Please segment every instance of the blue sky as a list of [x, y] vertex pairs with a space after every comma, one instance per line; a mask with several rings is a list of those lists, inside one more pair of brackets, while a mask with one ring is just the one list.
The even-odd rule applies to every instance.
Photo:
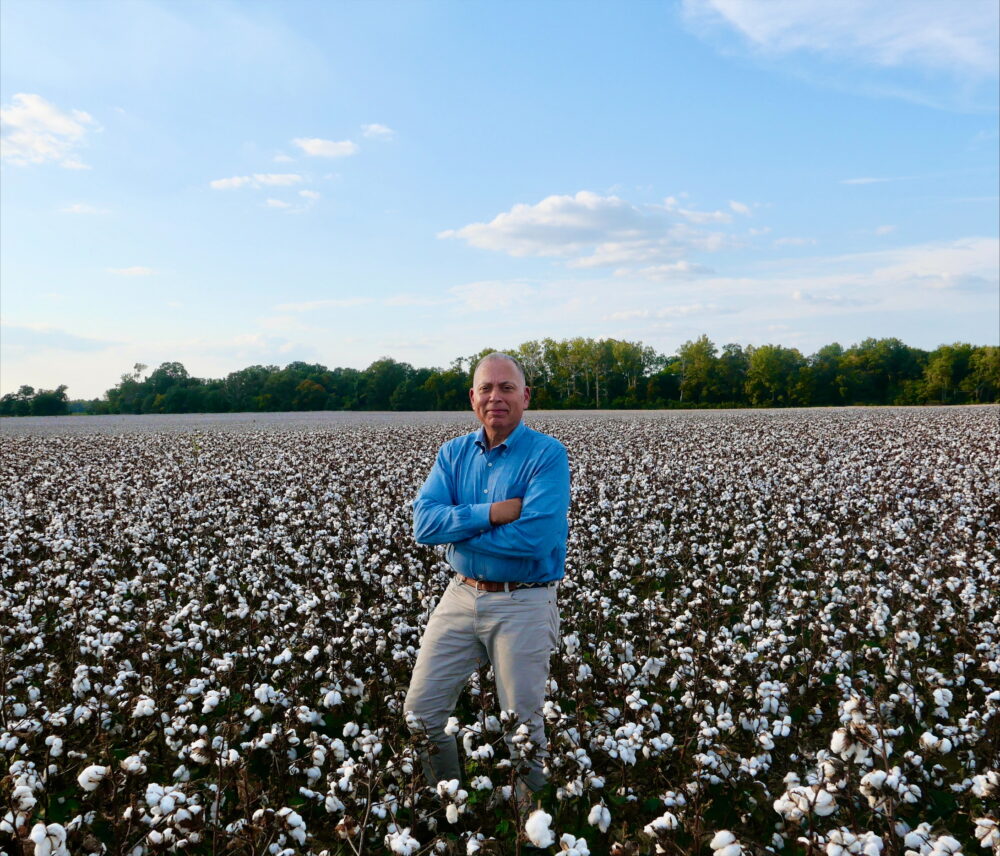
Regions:
[[817, 0], [638, 2], [191, 2], [6, 0], [0, 8], [3, 159], [0, 168], [0, 392], [66, 383], [71, 397], [99, 396], [136, 362], [182, 361], [193, 375], [217, 377], [254, 363], [283, 365], [295, 359], [362, 368], [384, 354], [422, 366], [533, 338], [583, 336], [637, 339], [666, 354], [704, 332], [717, 343], [784, 344], [811, 353], [824, 344], [892, 335], [925, 349], [952, 341], [998, 343], [998, 12], [994, 0], [875, 2]]

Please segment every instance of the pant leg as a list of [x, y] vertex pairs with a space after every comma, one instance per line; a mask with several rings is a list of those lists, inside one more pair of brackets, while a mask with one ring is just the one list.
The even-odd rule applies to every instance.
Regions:
[[[551, 651], [558, 648], [559, 617], [555, 586], [548, 588], [528, 589], [491, 594], [488, 609], [480, 601], [479, 616], [480, 637], [486, 646], [494, 670], [499, 704], [502, 710], [514, 710], [520, 723], [527, 723], [531, 742], [538, 748], [528, 765], [531, 769], [522, 777], [529, 788], [538, 791], [547, 781], [541, 766], [548, 753], [542, 712]], [[506, 739], [512, 758], [515, 762], [521, 757], [510, 736]]]
[[422, 757], [421, 762], [428, 783], [433, 786], [440, 780], [461, 779], [461, 770], [455, 737], [445, 733], [444, 729], [460, 694], [471, 673], [487, 661], [488, 653], [475, 634], [476, 604], [474, 590], [453, 580], [448, 586], [428, 622], [423, 635], [404, 705], [404, 712], [412, 712], [421, 724], [436, 751]]

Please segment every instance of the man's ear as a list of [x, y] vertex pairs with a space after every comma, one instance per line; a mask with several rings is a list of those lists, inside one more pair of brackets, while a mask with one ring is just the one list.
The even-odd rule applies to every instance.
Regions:
[[524, 392], [524, 406], [528, 406], [530, 399], [531, 391], [530, 387], [526, 386]]
[[469, 391], [469, 398], [470, 406], [474, 407], [474, 388], [470, 388]]

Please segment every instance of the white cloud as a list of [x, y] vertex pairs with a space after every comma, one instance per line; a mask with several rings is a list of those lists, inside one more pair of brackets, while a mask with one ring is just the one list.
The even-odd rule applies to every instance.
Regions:
[[896, 230], [896, 225], [881, 225], [874, 230], [874, 234], [880, 236], [886, 235], [891, 233]]
[[949, 3], [938, 0], [908, 0], [904, 3], [890, 3], [873, 0], [769, 0], [755, 3], [744, 0], [683, 0], [684, 14], [694, 23], [726, 23], [761, 51], [783, 54], [804, 51], [882, 67], [914, 67], [985, 76], [998, 73], [998, 6], [995, 0], [963, 0]]
[[536, 294], [536, 289], [527, 283], [516, 281], [479, 281], [451, 287], [450, 291], [460, 302], [463, 310], [475, 312], [505, 309], [524, 302], [528, 298]]
[[312, 190], [299, 190], [299, 196], [312, 201], [318, 200], [322, 196], [319, 192]]
[[672, 263], [668, 263], [641, 268], [633, 272], [626, 269], [616, 271], [616, 276], [637, 275], [645, 278], [657, 280], [684, 279], [689, 279], [714, 273], [712, 269], [703, 265], [683, 260]]
[[109, 211], [84, 203], [74, 203], [59, 209], [61, 213], [87, 215], [105, 214]]
[[367, 305], [374, 302], [374, 298], [360, 297], [325, 299], [304, 302], [279, 304], [274, 307], [274, 311], [285, 312], [307, 312], [320, 309], [337, 308], [346, 308]]
[[797, 288], [792, 294], [794, 300], [818, 306], [837, 307], [849, 307], [873, 304], [873, 299], [856, 298], [846, 297], [840, 294], [817, 294], [813, 292], [807, 292]]
[[274, 156], [273, 161], [279, 163], [283, 163], [294, 162], [294, 158], [288, 155], [283, 153], [279, 153]]
[[746, 216], [751, 216], [751, 210], [749, 206], [739, 201], [731, 200], [729, 203], [730, 208], [736, 213]]
[[236, 176], [228, 178], [214, 180], [210, 182], [210, 188], [218, 190], [225, 190], [236, 189], [247, 186], [257, 189], [264, 186], [288, 186], [300, 183], [304, 180], [300, 174], [255, 174], [248, 176]]
[[852, 185], [864, 185], [894, 181], [900, 179], [881, 177], [858, 177], [854, 178], [844, 179], [840, 181], [841, 184]]
[[731, 214], [719, 210], [707, 212], [682, 208], [679, 206], [678, 201], [675, 197], [671, 196], [666, 198], [663, 206], [669, 211], [674, 212], [689, 221], [696, 224], [704, 224], [713, 222], [720, 223], [726, 223], [731, 222], [732, 218]]
[[88, 131], [96, 128], [98, 123], [88, 114], [79, 110], [64, 112], [37, 94], [18, 93], [13, 96], [11, 104], [0, 108], [0, 124], [3, 128], [0, 150], [2, 159], [18, 166], [58, 162], [65, 168], [76, 169], [88, 168], [73, 151], [83, 142]]
[[814, 245], [816, 244], [816, 240], [812, 238], [798, 237], [793, 237], [791, 236], [778, 238], [773, 241], [774, 246], [803, 246]]
[[362, 130], [363, 134], [366, 138], [370, 138], [388, 140], [394, 138], [397, 133], [392, 129], [382, 124], [375, 123], [362, 125]]
[[353, 142], [348, 140], [342, 141], [334, 141], [317, 138], [296, 138], [291, 142], [308, 155], [323, 157], [341, 157], [354, 155], [359, 151], [359, 147]]
[[266, 201], [266, 206], [273, 208], [286, 209], [291, 207], [291, 203], [286, 202], [278, 199], [272, 198], [268, 198]]
[[711, 251], [720, 249], [732, 242], [724, 233], [700, 231], [676, 218], [705, 222], [724, 222], [732, 218], [724, 212], [697, 212], [679, 208], [672, 196], [662, 205], [638, 207], [616, 196], [604, 196], [588, 191], [581, 191], [574, 195], [552, 195], [533, 205], [520, 203], [486, 223], [473, 223], [461, 228], [439, 232], [438, 238], [458, 238], [475, 247], [503, 252], [516, 257], [566, 257], [568, 266], [575, 268], [591, 268], [609, 265], [674, 261], [678, 256], [693, 250]]
[[125, 276], [148, 276], [153, 275], [157, 272], [149, 267], [139, 266], [133, 266], [122, 268], [107, 268], [108, 272], [116, 275]]

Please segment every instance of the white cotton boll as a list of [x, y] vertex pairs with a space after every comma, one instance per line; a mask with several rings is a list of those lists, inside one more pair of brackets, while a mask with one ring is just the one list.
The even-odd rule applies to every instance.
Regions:
[[484, 775], [474, 776], [470, 783], [472, 788], [477, 791], [484, 790], [491, 790], [493, 786], [491, 779], [487, 776]]
[[92, 765], [85, 768], [78, 776], [77, 780], [81, 788], [86, 791], [91, 792], [95, 791], [108, 772], [108, 767], [99, 765]]
[[731, 832], [727, 830], [722, 830], [717, 832], [708, 845], [714, 850], [717, 850], [727, 846], [736, 841], [735, 835]]
[[453, 779], [449, 780], [442, 780], [438, 781], [436, 788], [438, 795], [443, 798], [454, 797], [458, 791], [460, 783], [458, 779]]
[[30, 786], [24, 785], [19, 785], [14, 788], [11, 796], [11, 800], [15, 810], [21, 813], [28, 813], [32, 811], [37, 801]]
[[385, 838], [385, 842], [391, 852], [403, 856], [413, 856], [420, 848], [420, 842], [411, 835], [409, 826], [390, 832]]
[[55, 735], [50, 735], [45, 738], [45, 743], [49, 748], [49, 755], [52, 757], [60, 757], [63, 753], [63, 739]]
[[448, 720], [444, 730], [445, 734], [453, 736], [459, 732], [460, 728], [459, 720], [453, 716], [448, 718]]
[[139, 718], [151, 716], [155, 713], [156, 708], [155, 701], [148, 696], [142, 695], [137, 698], [135, 707], [132, 714], [132, 718]]
[[276, 665], [280, 665], [285, 663], [291, 661], [293, 655], [290, 649], [286, 647], [283, 651], [272, 659], [272, 664]]
[[128, 756], [119, 763], [122, 770], [129, 774], [143, 775], [147, 770], [141, 755], [136, 754]]
[[548, 847], [554, 844], [556, 839], [550, 828], [552, 816], [540, 809], [531, 812], [525, 824], [525, 833], [532, 844], [538, 847]]
[[446, 819], [451, 824], [458, 823], [459, 815], [458, 807], [453, 803], [449, 803], [446, 808]]
[[40, 822], [35, 824], [29, 834], [29, 838], [35, 845], [34, 856], [69, 856], [69, 851], [66, 847], [67, 831], [61, 824], [48, 824], [47, 826]]
[[644, 827], [644, 831], [649, 835], [655, 837], [658, 831], [663, 830], [672, 830], [678, 828], [678, 821], [675, 815], [667, 811], [665, 814], [655, 819]]
[[975, 820], [976, 825], [974, 833], [982, 848], [991, 848], [995, 851], [1000, 851], [1000, 827], [998, 827], [997, 821], [991, 818], [983, 817]]
[[360, 728], [357, 723], [352, 721], [345, 724], [342, 733], [345, 738], [352, 738], [360, 733]]
[[588, 815], [588, 823], [592, 826], [597, 826], [602, 833], [607, 832], [611, 822], [611, 815], [609, 810], [602, 802], [593, 806]]
[[559, 838], [560, 852], [564, 856], [590, 856], [589, 846], [584, 838], [577, 838], [573, 835], [569, 833], [565, 833]]

